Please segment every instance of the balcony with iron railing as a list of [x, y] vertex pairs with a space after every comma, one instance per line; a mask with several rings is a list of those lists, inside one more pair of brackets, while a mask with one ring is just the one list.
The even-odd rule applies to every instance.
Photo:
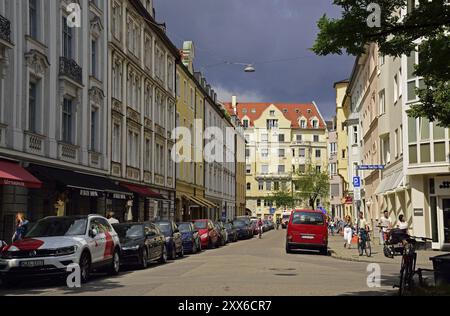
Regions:
[[0, 16], [0, 39], [9, 43], [11, 43], [11, 22], [6, 18], [1, 15]]
[[68, 78], [80, 84], [82, 84], [82, 68], [72, 59], [65, 57], [61, 56], [60, 59], [59, 68], [59, 72], [60, 76], [63, 76]]

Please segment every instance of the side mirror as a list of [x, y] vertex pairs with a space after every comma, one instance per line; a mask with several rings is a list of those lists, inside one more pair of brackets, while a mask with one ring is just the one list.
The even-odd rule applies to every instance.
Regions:
[[90, 229], [89, 232], [89, 236], [92, 238], [96, 237], [98, 235], [98, 231], [95, 229]]

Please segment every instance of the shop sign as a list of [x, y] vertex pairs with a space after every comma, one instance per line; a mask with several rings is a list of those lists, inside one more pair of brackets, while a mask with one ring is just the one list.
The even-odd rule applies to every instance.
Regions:
[[353, 198], [351, 196], [347, 196], [346, 198], [345, 196], [345, 204], [353, 204]]
[[420, 216], [420, 217], [424, 216], [424, 210], [421, 208], [416, 208], [418, 209], [414, 209], [414, 216]]
[[450, 178], [448, 177], [436, 177], [435, 180], [435, 190], [437, 195], [449, 195], [450, 193]]
[[25, 187], [25, 183], [21, 181], [16, 181], [5, 179], [0, 179], [0, 184], [7, 185], [23, 187]]
[[93, 197], [98, 197], [99, 195], [97, 191], [84, 190], [80, 190], [80, 196]]

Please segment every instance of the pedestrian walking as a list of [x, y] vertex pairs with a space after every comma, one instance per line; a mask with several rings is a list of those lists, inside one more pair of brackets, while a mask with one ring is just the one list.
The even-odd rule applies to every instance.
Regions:
[[381, 228], [380, 235], [380, 239], [383, 245], [386, 242], [389, 230], [392, 228], [392, 222], [389, 216], [389, 212], [388, 211], [384, 211], [384, 213], [379, 222], [379, 227]]
[[112, 225], [113, 224], [118, 224], [119, 222], [120, 221], [113, 216], [115, 215], [114, 212], [110, 212], [107, 214], [107, 218], [108, 222]]
[[279, 217], [277, 217], [276, 222], [276, 229], [279, 230], [279, 227], [281, 223], [281, 221]]
[[353, 234], [353, 225], [351, 217], [348, 214], [345, 219], [344, 226], [344, 238], [345, 242], [344, 247], [345, 248], [351, 249], [351, 246]]
[[263, 238], [262, 237], [263, 222], [261, 218], [258, 220], [259, 239]]
[[16, 228], [14, 233], [12, 237], [12, 241], [13, 243], [17, 241], [22, 240], [25, 236], [27, 232], [28, 228], [29, 221], [26, 219], [24, 213], [20, 212], [16, 214]]

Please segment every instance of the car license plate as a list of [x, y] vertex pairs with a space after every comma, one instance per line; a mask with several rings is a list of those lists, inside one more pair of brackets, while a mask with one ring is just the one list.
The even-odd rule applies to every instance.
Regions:
[[314, 236], [312, 235], [303, 235], [301, 236], [303, 239], [307, 239], [310, 240], [314, 239]]
[[39, 267], [44, 265], [44, 261], [42, 260], [35, 260], [33, 261], [26, 261], [20, 262], [20, 266], [23, 267], [29, 268], [30, 267]]

